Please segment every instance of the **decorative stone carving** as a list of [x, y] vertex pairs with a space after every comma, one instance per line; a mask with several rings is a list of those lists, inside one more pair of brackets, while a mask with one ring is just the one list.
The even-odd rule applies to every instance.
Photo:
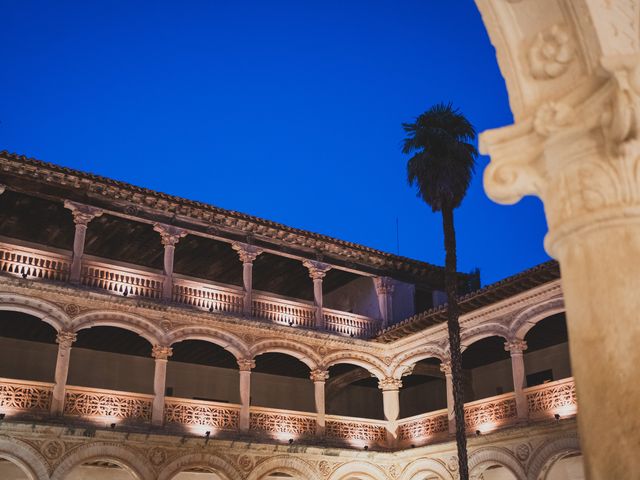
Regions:
[[310, 379], [314, 382], [325, 382], [329, 377], [329, 372], [326, 370], [316, 369], [318, 370], [312, 370], [310, 373]]
[[537, 109], [534, 121], [534, 128], [537, 133], [543, 136], [547, 136], [571, 125], [575, 122], [575, 112], [571, 106], [561, 102], [546, 102]]
[[504, 346], [505, 350], [511, 353], [511, 354], [518, 353], [522, 354], [527, 348], [527, 342], [523, 340], [510, 340], [512, 341], [505, 342]]
[[60, 331], [56, 337], [56, 341], [60, 346], [61, 348], [65, 349], [69, 349], [75, 341], [77, 337], [76, 333], [69, 331]]
[[148, 451], [148, 458], [152, 465], [157, 467], [161, 465], [166, 461], [167, 457], [165, 450], [157, 447], [154, 447]]
[[65, 305], [64, 309], [67, 314], [72, 317], [77, 316], [80, 312], [80, 308], [77, 304], [71, 303], [66, 305]]
[[451, 375], [452, 373], [452, 367], [450, 361], [445, 361], [440, 363], [440, 370], [446, 375]]
[[571, 38], [566, 26], [557, 24], [540, 33], [539, 32], [529, 50], [528, 57], [532, 76], [536, 79], [549, 79], [557, 77], [564, 73], [568, 68], [571, 62], [575, 57], [574, 49]]
[[163, 246], [175, 246], [181, 238], [187, 235], [187, 231], [183, 229], [174, 226], [158, 223], [154, 223], [154, 230], [160, 234]]
[[152, 348], [152, 357], [158, 360], [168, 360], [168, 358], [172, 356], [172, 348], [168, 346], [154, 345]]
[[375, 288], [377, 294], [382, 295], [380, 294], [388, 295], [393, 294], [395, 287], [395, 282], [392, 278], [384, 276], [386, 277], [374, 277], [373, 279]]
[[238, 466], [242, 471], [246, 473], [250, 472], [253, 468], [254, 467], [254, 463], [252, 459], [249, 455], [242, 455], [238, 458], [237, 462]]
[[232, 248], [238, 253], [239, 257], [243, 264], [247, 263], [251, 264], [264, 250], [260, 248], [253, 245], [248, 244], [239, 242], [232, 243]]
[[378, 388], [384, 391], [392, 391], [399, 390], [402, 386], [402, 380], [389, 377], [379, 380]]
[[251, 359], [238, 359], [237, 361], [239, 368], [240, 371], [248, 371], [250, 372], [254, 367], [255, 369], [255, 360]]
[[44, 456], [49, 460], [55, 460], [59, 458], [63, 455], [65, 451], [65, 447], [63, 442], [56, 440], [50, 440], [44, 442], [41, 447], [41, 451]]
[[528, 444], [518, 444], [515, 450], [516, 457], [521, 461], [524, 462], [529, 458], [531, 451], [531, 449]]
[[318, 469], [323, 476], [327, 477], [332, 473], [333, 469], [331, 464], [325, 460], [321, 460], [318, 465]]
[[102, 215], [104, 210], [98, 208], [68, 200], [65, 200], [64, 204], [65, 208], [71, 210], [73, 216], [74, 224], [79, 225], [87, 226], [89, 222], [93, 219]]
[[327, 272], [332, 268], [331, 265], [326, 264], [321, 262], [310, 260], [304, 260], [303, 264], [309, 271], [309, 276], [314, 280], [321, 279], [325, 277]]
[[6, 190], [6, 185], [2, 184], [0, 184], [0, 195], [2, 195]]

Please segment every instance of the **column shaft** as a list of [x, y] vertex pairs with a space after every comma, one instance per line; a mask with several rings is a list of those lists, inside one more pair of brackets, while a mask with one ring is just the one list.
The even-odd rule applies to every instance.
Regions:
[[383, 397], [383, 408], [385, 419], [387, 422], [387, 443], [389, 447], [393, 447], [397, 440], [397, 432], [398, 424], [397, 420], [400, 412], [399, 397], [399, 390], [402, 384], [401, 380], [390, 378], [385, 378], [379, 382], [379, 387], [382, 391]]
[[67, 381], [70, 358], [72, 344], [76, 338], [76, 334], [72, 332], [61, 331], [57, 336], [56, 340], [58, 344], [58, 349], [55, 372], [55, 382], [52, 395], [51, 410], [51, 414], [58, 416], [63, 414], [64, 410], [65, 391]]
[[314, 384], [314, 396], [316, 412], [316, 435], [324, 435], [326, 423], [325, 418], [325, 383], [328, 378], [328, 371], [324, 370], [312, 370], [310, 377]]
[[250, 359], [238, 359], [239, 371], [239, 377], [240, 401], [241, 405], [239, 415], [239, 420], [238, 427], [241, 432], [247, 432], [250, 428], [250, 424], [251, 374], [251, 369], [255, 367], [255, 362]]
[[237, 242], [235, 242], [231, 245], [233, 249], [238, 252], [239, 257], [243, 265], [243, 288], [244, 292], [243, 303], [243, 313], [245, 317], [250, 317], [253, 315], [252, 300], [252, 292], [253, 262], [263, 251], [263, 250], [253, 245]]
[[163, 300], [171, 300], [173, 296], [173, 274], [174, 264], [175, 246], [178, 242], [180, 238], [184, 237], [187, 233], [185, 230], [169, 225], [157, 223], [154, 226], [154, 230], [160, 234], [162, 243], [164, 247], [163, 272], [164, 276], [162, 296]]
[[526, 396], [523, 389], [526, 387], [526, 381], [523, 351], [527, 348], [525, 341], [515, 341], [505, 343], [505, 350], [509, 351], [511, 356], [512, 371], [518, 420], [525, 421], [528, 419], [528, 406]]
[[172, 354], [172, 350], [170, 347], [154, 346], [152, 351], [152, 355], [155, 359], [154, 380], [154, 398], [152, 408], [152, 425], [162, 425], [164, 422], [164, 415], [166, 384], [166, 375], [168, 359]]
[[322, 281], [326, 274], [331, 268], [331, 266], [317, 261], [306, 260], [302, 263], [309, 271], [309, 275], [313, 282], [315, 320], [316, 328], [320, 330], [324, 330], [326, 326], [325, 324], [323, 308], [323, 294]]
[[82, 261], [85, 245], [86, 232], [88, 227], [88, 223], [93, 219], [102, 215], [103, 211], [95, 207], [66, 200], [64, 204], [65, 208], [71, 210], [75, 227], [72, 260], [69, 275], [69, 280], [74, 283], [79, 283], [81, 279], [82, 265]]
[[445, 374], [446, 386], [447, 413], [448, 419], [448, 430], [450, 435], [455, 435], [456, 429], [454, 406], [453, 385], [451, 366], [449, 362], [443, 362], [440, 367], [441, 371]]

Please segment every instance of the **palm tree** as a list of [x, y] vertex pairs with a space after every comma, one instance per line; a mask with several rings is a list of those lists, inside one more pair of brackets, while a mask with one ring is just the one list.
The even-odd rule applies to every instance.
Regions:
[[468, 480], [468, 469], [464, 415], [463, 385], [460, 340], [459, 311], [457, 299], [457, 269], [456, 246], [453, 212], [463, 200], [474, 172], [477, 149], [472, 143], [476, 138], [475, 129], [465, 117], [450, 104], [436, 104], [419, 116], [414, 123], [403, 123], [403, 128], [406, 133], [402, 149], [403, 153], [414, 155], [408, 160], [407, 167], [408, 182], [412, 186], [417, 184], [418, 194], [435, 212], [440, 211], [442, 215], [446, 257], [445, 264], [445, 286], [448, 305], [447, 312], [453, 386], [454, 410], [456, 427], [456, 438], [459, 462], [459, 471], [461, 480]]

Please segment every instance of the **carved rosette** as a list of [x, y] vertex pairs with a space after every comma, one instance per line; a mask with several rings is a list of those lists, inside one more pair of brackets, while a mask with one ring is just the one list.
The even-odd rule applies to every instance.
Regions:
[[251, 359], [239, 359], [237, 360], [238, 366], [240, 371], [248, 371], [250, 372], [254, 367], [255, 369], [255, 360]]
[[235, 250], [238, 254], [240, 259], [243, 264], [252, 264], [253, 262], [264, 250], [260, 248], [253, 245], [248, 244], [239, 242], [234, 242], [232, 245], [233, 250]]
[[174, 226], [158, 223], [154, 223], [154, 230], [160, 234], [163, 246], [175, 246], [181, 238], [187, 235], [187, 231], [183, 229]]
[[402, 380], [393, 378], [392, 377], [388, 377], [378, 381], [378, 388], [383, 391], [395, 391], [399, 390], [402, 386]]
[[326, 382], [326, 379], [327, 381], [329, 377], [329, 373], [327, 370], [315, 369], [317, 370], [312, 370], [310, 373], [310, 378], [314, 383], [319, 382]]
[[172, 355], [172, 348], [168, 346], [154, 345], [152, 349], [152, 357], [157, 360], [168, 360]]
[[314, 280], [323, 279], [328, 271], [332, 268], [330, 265], [318, 261], [308, 260], [303, 261], [303, 265], [309, 270], [309, 274], [310, 278]]
[[555, 78], [566, 72], [575, 57], [574, 48], [571, 37], [565, 25], [556, 24], [548, 29], [538, 33], [529, 50], [528, 57], [532, 77], [539, 80]]
[[89, 222], [93, 219], [102, 215], [104, 211], [98, 208], [68, 200], [65, 200], [64, 204], [65, 208], [70, 209], [73, 216], [74, 223], [77, 225], [87, 226]]
[[528, 348], [526, 341], [522, 340], [512, 340], [504, 343], [504, 347], [505, 351], [511, 352], [511, 355], [517, 354], [521, 354]]
[[60, 331], [56, 337], [56, 341], [62, 349], [70, 349], [72, 345], [75, 341], [77, 337], [76, 333], [69, 331]]

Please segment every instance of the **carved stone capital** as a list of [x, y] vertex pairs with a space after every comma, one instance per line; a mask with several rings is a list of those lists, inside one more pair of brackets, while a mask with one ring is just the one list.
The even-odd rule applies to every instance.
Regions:
[[165, 246], [175, 246], [181, 238], [187, 235], [187, 231], [183, 229], [174, 226], [158, 223], [154, 223], [154, 230], [160, 234], [162, 243]]
[[240, 371], [248, 371], [250, 372], [254, 367], [255, 369], [255, 360], [251, 359], [238, 359], [237, 361], [239, 368]]
[[327, 370], [315, 369], [317, 370], [312, 370], [310, 373], [310, 378], [314, 383], [317, 382], [326, 382], [326, 379], [327, 381], [329, 377], [329, 373]]
[[318, 261], [308, 260], [304, 260], [303, 264], [309, 271], [309, 275], [313, 280], [320, 279], [324, 278], [327, 272], [332, 268], [331, 265], [326, 264]]
[[526, 341], [522, 340], [513, 340], [504, 343], [505, 352], [506, 351], [510, 352], [513, 356], [513, 354], [521, 354], [528, 348]]
[[61, 348], [65, 349], [69, 349], [75, 341], [77, 337], [76, 333], [69, 331], [60, 331], [56, 337], [56, 343], [58, 343]]
[[172, 348], [168, 346], [154, 345], [152, 349], [152, 357], [159, 360], [166, 360], [172, 356]]
[[380, 295], [393, 294], [395, 286], [395, 282], [392, 278], [384, 276], [386, 277], [374, 277], [373, 282], [374, 280], [374, 284], [376, 291], [376, 293]]
[[399, 390], [402, 386], [402, 380], [393, 378], [392, 377], [388, 377], [378, 381], [378, 388], [383, 391], [395, 391]]
[[442, 361], [440, 365], [440, 370], [446, 375], [451, 375], [452, 373], [452, 369], [451, 362], [449, 361]]
[[239, 257], [243, 264], [252, 264], [255, 259], [262, 253], [263, 253], [263, 249], [249, 244], [238, 242], [234, 242], [232, 245], [233, 250], [234, 250], [238, 253]]
[[80, 225], [87, 226], [89, 222], [93, 219], [102, 215], [104, 211], [98, 208], [68, 200], [65, 200], [64, 204], [65, 208], [69, 209], [73, 216], [74, 222], [76, 225]]

